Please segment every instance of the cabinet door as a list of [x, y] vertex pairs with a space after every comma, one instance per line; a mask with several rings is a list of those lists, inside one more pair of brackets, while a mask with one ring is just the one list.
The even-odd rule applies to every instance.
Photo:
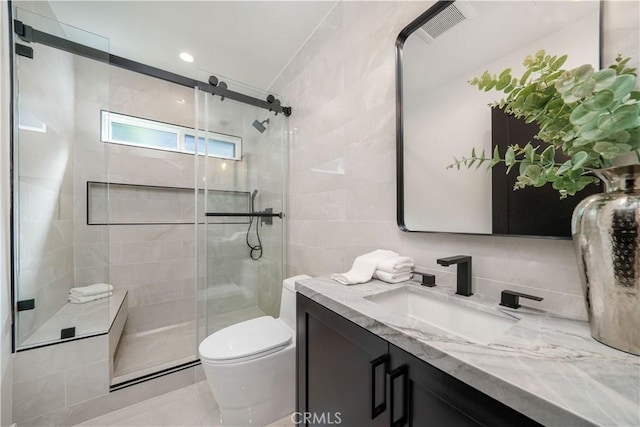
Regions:
[[307, 426], [339, 424], [345, 426], [386, 426], [388, 422], [386, 414], [386, 382], [385, 375], [388, 365], [388, 342], [307, 298], [297, 294], [297, 409], [296, 420]]
[[390, 344], [390, 373], [389, 377], [390, 401], [390, 426], [395, 427], [406, 426], [427, 427], [431, 426], [444, 427], [467, 427], [476, 426], [509, 427], [541, 426], [534, 421], [479, 391], [395, 346]]

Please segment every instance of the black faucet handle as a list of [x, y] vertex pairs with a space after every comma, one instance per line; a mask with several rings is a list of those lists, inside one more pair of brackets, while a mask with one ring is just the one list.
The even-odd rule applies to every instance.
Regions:
[[529, 299], [537, 301], [541, 301], [544, 299], [541, 297], [535, 296], [514, 291], [508, 290], [503, 290], [501, 293], [501, 300], [500, 305], [516, 309], [520, 307], [519, 300], [520, 297]]
[[448, 257], [442, 258], [440, 258], [436, 260], [437, 264], [444, 266], [448, 266], [465, 262], [470, 262], [472, 258], [468, 255], [459, 255], [455, 256]]
[[436, 278], [434, 274], [432, 274], [425, 272], [416, 270], [412, 272], [414, 273], [414, 274], [422, 276], [421, 286], [433, 287], [436, 286], [435, 282]]

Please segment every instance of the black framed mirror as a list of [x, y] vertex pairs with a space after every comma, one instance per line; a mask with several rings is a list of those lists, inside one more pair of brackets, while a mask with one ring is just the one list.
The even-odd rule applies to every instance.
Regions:
[[473, 148], [491, 153], [495, 145], [526, 144], [538, 132], [534, 125], [524, 124], [498, 110], [493, 112], [489, 104], [500, 99], [500, 94], [480, 91], [467, 82], [485, 70], [496, 72], [511, 66], [517, 76], [524, 58], [543, 48], [551, 54], [567, 54], [569, 58], [564, 67], [571, 68], [588, 62], [599, 69], [600, 53], [601, 4], [597, 1], [468, 1], [458, 0], [438, 2], [404, 28], [396, 40], [396, 68], [397, 190], [397, 224], [404, 231], [570, 238], [570, 221], [573, 208], [585, 196], [601, 190], [594, 184], [575, 196], [561, 200], [557, 192], [549, 187], [531, 188], [513, 191], [516, 169], [506, 176], [504, 168], [459, 170], [447, 168], [455, 156], [469, 155]]

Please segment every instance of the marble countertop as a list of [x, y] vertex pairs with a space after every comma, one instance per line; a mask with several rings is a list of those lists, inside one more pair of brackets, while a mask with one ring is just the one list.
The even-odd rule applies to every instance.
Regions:
[[[394, 285], [375, 280], [359, 285], [345, 286], [328, 278], [322, 277], [297, 281], [297, 291], [395, 345], [537, 421], [546, 426], [613, 426], [640, 427], [640, 357], [619, 351], [599, 343], [590, 336], [588, 322], [558, 317], [542, 311], [524, 308], [514, 310], [499, 306], [496, 302], [477, 295], [466, 297], [455, 295], [455, 289], [441, 286], [425, 288], [412, 281]], [[520, 320], [489, 344], [479, 344], [436, 328], [400, 313], [393, 313], [363, 297], [393, 290], [404, 286], [415, 286], [417, 292], [424, 292], [435, 298], [447, 300], [504, 316], [514, 316]]]

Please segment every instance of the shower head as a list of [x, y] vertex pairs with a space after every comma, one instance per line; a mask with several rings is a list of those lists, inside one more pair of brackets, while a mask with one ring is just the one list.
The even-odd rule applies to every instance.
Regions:
[[265, 133], [264, 132], [266, 129], [265, 123], [267, 124], [269, 123], [269, 119], [266, 119], [262, 121], [258, 121], [257, 118], [251, 125], [261, 133]]

